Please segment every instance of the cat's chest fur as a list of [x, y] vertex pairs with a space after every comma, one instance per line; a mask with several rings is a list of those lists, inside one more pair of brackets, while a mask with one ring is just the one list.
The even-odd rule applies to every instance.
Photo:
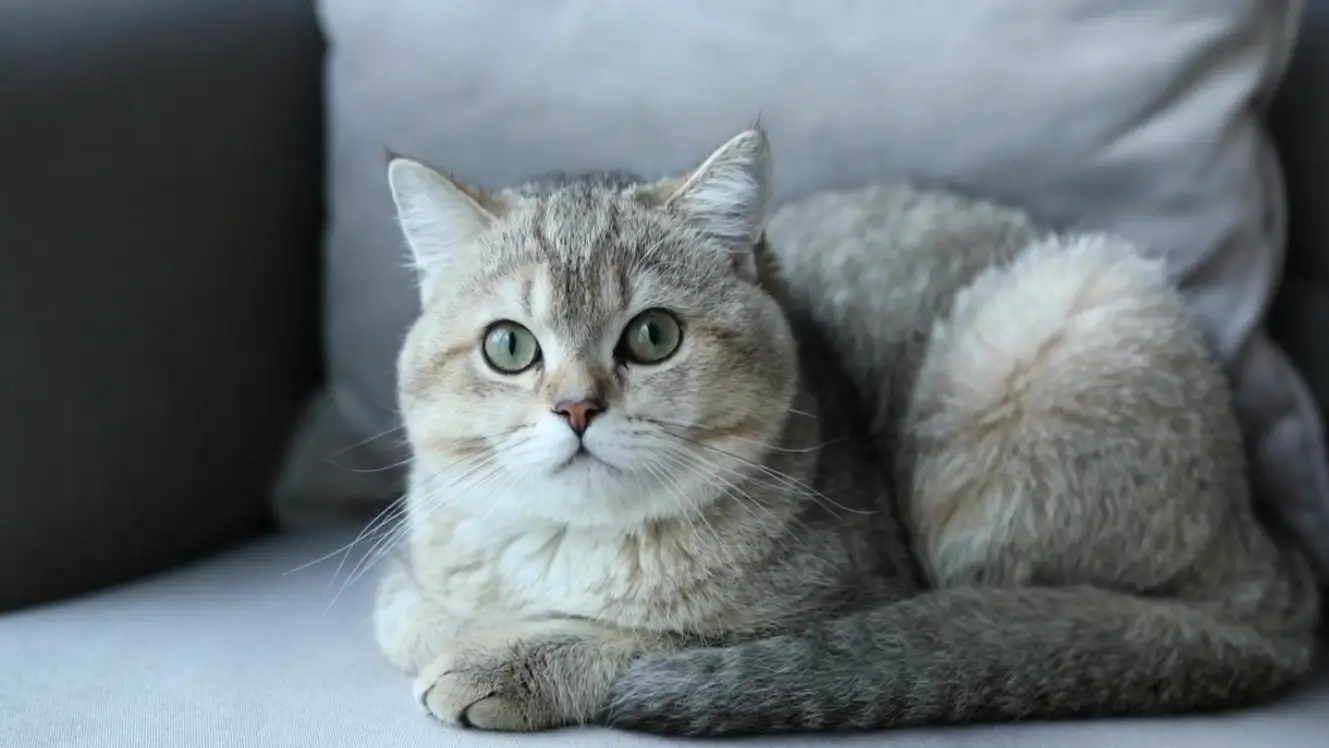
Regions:
[[[718, 551], [723, 535], [704, 537], [693, 527], [666, 522], [626, 535], [616, 531], [558, 526], [536, 521], [510, 524], [473, 517], [443, 518], [417, 530], [411, 542], [412, 567], [417, 580], [434, 596], [433, 604], [461, 628], [514, 619], [587, 618], [628, 628], [653, 630], [724, 631], [738, 624], [731, 611], [750, 608], [746, 594], [713, 583], [718, 574], [731, 573], [756, 561], [734, 550]], [[745, 547], [740, 540], [722, 544], [732, 549]]]

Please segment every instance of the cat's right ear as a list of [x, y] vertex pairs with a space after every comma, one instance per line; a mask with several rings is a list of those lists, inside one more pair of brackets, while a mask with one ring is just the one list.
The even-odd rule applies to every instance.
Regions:
[[498, 202], [477, 188], [465, 185], [421, 162], [392, 154], [387, 167], [389, 184], [401, 230], [412, 254], [412, 260], [423, 281], [457, 262], [461, 254], [473, 243], [477, 236], [498, 219]]

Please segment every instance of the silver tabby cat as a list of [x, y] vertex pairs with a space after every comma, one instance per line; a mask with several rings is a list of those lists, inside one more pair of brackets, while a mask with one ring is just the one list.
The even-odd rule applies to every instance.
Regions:
[[416, 698], [448, 724], [500, 730], [538, 730], [582, 722], [685, 735], [864, 729], [923, 723], [1173, 712], [1251, 703], [1285, 690], [1310, 668], [1318, 593], [1300, 556], [1275, 544], [1252, 516], [1240, 438], [1222, 376], [1161, 266], [1115, 238], [1045, 233], [1019, 212], [943, 193], [884, 186], [824, 195], [785, 207], [767, 222], [771, 163], [766, 136], [757, 128], [735, 136], [688, 173], [651, 183], [615, 176], [556, 180], [488, 193], [403, 156], [390, 160], [388, 181], [418, 273], [423, 309], [399, 357], [399, 403], [413, 454], [402, 551], [383, 577], [375, 608], [376, 637], [387, 658], [414, 677]]

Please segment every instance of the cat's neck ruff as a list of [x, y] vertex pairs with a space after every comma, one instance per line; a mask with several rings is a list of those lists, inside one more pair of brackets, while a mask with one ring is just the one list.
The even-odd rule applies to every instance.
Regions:
[[[480, 619], [499, 614], [530, 618], [577, 616], [646, 628], [696, 627], [718, 615], [725, 602], [692, 592], [715, 588], [711, 582], [717, 575], [731, 574], [765, 555], [796, 515], [796, 502], [777, 502], [766, 508], [749, 505], [730, 495], [716, 495], [700, 513], [628, 523], [575, 525], [542, 517], [503, 511], [504, 505], [521, 506], [540, 486], [517, 486], [506, 491], [522, 491], [523, 503], [502, 492], [453, 496], [430, 507], [418, 503], [410, 509], [409, 545], [414, 573], [431, 587], [449, 590], [451, 615]], [[659, 607], [660, 599], [679, 600], [676, 610], [662, 617]], [[475, 511], [480, 500], [488, 501], [493, 511]]]

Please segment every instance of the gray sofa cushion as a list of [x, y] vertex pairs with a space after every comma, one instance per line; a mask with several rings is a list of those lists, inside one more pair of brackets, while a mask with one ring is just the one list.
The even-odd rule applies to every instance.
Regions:
[[485, 185], [502, 185], [547, 170], [622, 167], [651, 175], [682, 168], [760, 113], [773, 138], [779, 201], [823, 188], [910, 177], [955, 185], [1029, 207], [1046, 222], [1120, 232], [1165, 255], [1234, 375], [1264, 499], [1315, 550], [1329, 576], [1329, 489], [1317, 414], [1298, 375], [1261, 329], [1281, 269], [1284, 207], [1278, 166], [1259, 120], [1260, 106], [1271, 96], [1292, 45], [1300, 3], [1293, 0], [1122, 0], [1106, 5], [1096, 0], [940, 0], [926, 3], [796, 2], [789, 0], [629, 0], [608, 4], [561, 0], [540, 3], [410, 0], [319, 0], [320, 16], [329, 37], [330, 165], [326, 340], [330, 388], [311, 410], [303, 440], [279, 490], [279, 508], [288, 518], [366, 498], [381, 501], [398, 490], [403, 452], [395, 426], [394, 352], [417, 306], [384, 179], [383, 146], [430, 159]]
[[[452, 730], [426, 716], [410, 696], [409, 681], [377, 656], [368, 618], [373, 585], [366, 580], [337, 595], [356, 558], [337, 571], [338, 558], [292, 573], [296, 568], [341, 547], [354, 536], [342, 531], [285, 535], [256, 543], [214, 560], [103, 594], [0, 618], [0, 745], [28, 748], [129, 748], [149, 745], [228, 748], [260, 744], [266, 748], [393, 748], [397, 746], [575, 748], [654, 746], [670, 743], [604, 730], [574, 730], [536, 735], [509, 736]], [[747, 745], [1035, 748], [1154, 748], [1247, 748], [1252, 745], [1303, 748], [1323, 745], [1329, 702], [1328, 667], [1316, 681], [1283, 700], [1261, 708], [1210, 716], [909, 730], [839, 738], [809, 737], [749, 741]]]
[[129, 2], [22, 0], [0, 3], [0, 450], [0, 610], [84, 591], [175, 563], [252, 533], [271, 516], [264, 496], [298, 409], [317, 373], [317, 252], [321, 46], [311, 7], [303, 0], [136, 0]]

